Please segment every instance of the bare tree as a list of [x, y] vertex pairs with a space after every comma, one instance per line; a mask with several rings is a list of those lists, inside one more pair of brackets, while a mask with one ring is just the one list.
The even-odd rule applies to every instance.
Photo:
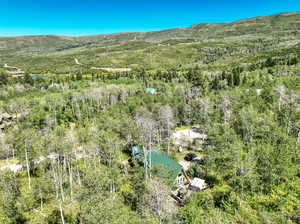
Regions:
[[231, 102], [230, 97], [227, 95], [222, 94], [221, 97], [218, 107], [219, 107], [222, 113], [225, 124], [226, 123], [228, 122], [231, 116], [231, 112], [230, 108]]
[[174, 126], [174, 116], [172, 108], [171, 109], [170, 105], [166, 105], [162, 107], [161, 107], [159, 111], [158, 118], [164, 133], [166, 133], [165, 135], [167, 139], [168, 143], [167, 153], [169, 154], [170, 148], [170, 138], [172, 130]]
[[207, 123], [209, 119], [209, 115], [211, 112], [211, 103], [209, 99], [210, 98], [202, 98], [198, 100], [198, 104], [200, 116], [205, 124], [206, 123]]
[[[84, 96], [80, 93], [75, 93], [74, 95], [73, 93], [72, 100], [72, 106], [73, 114], [77, 117], [75, 118], [80, 119], [81, 115], [80, 106], [81, 103], [82, 105], [85, 101]], [[89, 111], [87, 111], [88, 113], [86, 114], [89, 114]]]
[[14, 159], [15, 154], [14, 149], [15, 148], [11, 146], [7, 140], [7, 137], [5, 133], [0, 129], [0, 159], [3, 158], [8, 158], [12, 155]]
[[141, 108], [140, 111], [138, 111], [135, 117], [135, 122], [136, 124], [140, 129], [142, 141], [147, 144], [148, 148], [151, 150], [154, 139], [157, 135], [157, 125], [155, 121], [149, 112], [143, 108]]
[[28, 145], [29, 147], [28, 141], [29, 141], [28, 137], [25, 137], [24, 144], [24, 150], [25, 154], [26, 164], [28, 179], [28, 186], [30, 191], [31, 189], [31, 183], [30, 168], [29, 164], [28, 151]]
[[171, 198], [170, 194], [170, 190], [168, 186], [158, 180], [154, 179], [150, 179], [147, 183], [146, 188], [146, 192], [144, 196], [145, 204], [146, 202], [146, 207], [158, 217], [159, 221], [159, 223], [162, 223], [167, 220], [171, 218], [175, 213], [176, 215], [177, 207], [175, 201]]
[[278, 110], [281, 111], [281, 108], [284, 103], [285, 105], [286, 97], [286, 89], [284, 85], [279, 85], [274, 89], [273, 93], [274, 91], [274, 95], [277, 95], [279, 99], [278, 100]]
[[17, 121], [18, 121], [20, 117], [25, 115], [26, 113], [27, 115], [28, 105], [28, 101], [23, 99], [18, 99], [20, 100], [17, 100], [13, 102], [9, 105], [10, 110], [14, 113], [15, 116]]
[[184, 120], [185, 124], [190, 125], [192, 123], [192, 119], [193, 109], [191, 105], [192, 104], [185, 104], [183, 109], [184, 113]]
[[287, 90], [285, 86], [283, 85], [278, 85], [273, 91], [273, 95], [277, 96], [278, 98], [278, 109], [279, 111], [283, 111], [284, 109], [284, 115], [286, 116], [287, 120], [286, 122], [287, 132], [289, 134], [292, 127], [298, 122], [292, 121], [291, 116], [292, 112], [297, 110], [298, 105], [299, 107], [299, 102], [300, 96], [299, 94], [292, 90]]

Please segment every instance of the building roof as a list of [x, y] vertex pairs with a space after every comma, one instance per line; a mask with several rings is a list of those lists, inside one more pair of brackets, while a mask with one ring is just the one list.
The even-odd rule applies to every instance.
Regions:
[[146, 88], [146, 92], [149, 93], [155, 93], [156, 91], [156, 89], [154, 88]]
[[199, 178], [195, 178], [190, 182], [190, 186], [194, 188], [201, 189], [205, 189], [207, 187], [207, 183], [206, 185], [205, 180]]
[[165, 177], [169, 180], [173, 182], [175, 181], [177, 176], [178, 176], [182, 169], [182, 167], [179, 163], [163, 153], [158, 151], [152, 150], [144, 150], [144, 155], [137, 154], [133, 153], [138, 149], [134, 147], [132, 149], [132, 155], [141, 160], [144, 164], [145, 168], [152, 169], [153, 169], [155, 175], [155, 171], [158, 176]]
[[140, 152], [140, 147], [138, 146], [133, 146], [131, 152], [133, 157], [134, 156], [135, 156], [139, 154]]

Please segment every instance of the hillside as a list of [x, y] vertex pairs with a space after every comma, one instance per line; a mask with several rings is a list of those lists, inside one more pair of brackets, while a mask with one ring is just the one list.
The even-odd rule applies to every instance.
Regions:
[[[195, 24], [187, 28], [181, 28], [158, 31], [137, 33], [122, 33], [103, 35], [75, 37], [57, 36], [35, 36], [13, 37], [0, 37], [0, 49], [1, 59], [5, 56], [18, 55], [22, 56], [31, 55], [38, 56], [56, 53], [65, 54], [71, 54], [85, 50], [94, 50], [102, 47], [109, 48], [114, 48], [121, 45], [120, 49], [123, 50], [122, 46], [126, 43], [128, 46], [133, 45], [133, 50], [135, 45], [146, 42], [154, 44], [164, 42], [170, 40], [178, 40], [178, 42], [203, 42], [234, 41], [251, 40], [268, 39], [282, 41], [297, 39], [298, 40], [300, 36], [300, 11], [293, 13], [285, 13], [268, 16], [259, 17], [240, 20], [229, 23], [207, 23]], [[141, 44], [139, 48], [142, 49], [150, 45]]]
[[7, 224], [211, 224], [300, 224], [300, 12], [245, 19], [229, 23], [197, 24], [185, 28], [139, 33], [125, 33], [80, 37], [48, 36], [0, 37], [0, 223]]
[[[27, 72], [32, 73], [48, 72], [53, 73], [66, 73], [78, 70], [103, 67], [113, 68], [148, 69], [168, 69], [179, 64], [183, 64], [188, 67], [201, 66], [213, 63], [222, 63], [243, 55], [249, 55], [295, 45], [300, 42], [300, 12], [294, 12], [246, 19], [228, 23], [210, 23], [194, 24], [192, 27], [140, 33], [124, 33], [105, 35], [75, 37], [57, 36], [41, 36], [7, 37], [0, 38], [0, 65], [7, 64], [11, 66], [19, 67]], [[75, 58], [85, 67], [79, 66], [74, 62]]]

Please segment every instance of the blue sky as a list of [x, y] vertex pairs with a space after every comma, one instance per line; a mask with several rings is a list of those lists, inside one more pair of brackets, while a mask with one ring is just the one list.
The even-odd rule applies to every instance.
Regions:
[[109, 0], [8, 0], [0, 0], [0, 36], [5, 36], [47, 34], [78, 35], [84, 35], [119, 32], [159, 30], [160, 29], [191, 26], [191, 24], [205, 22], [228, 22], [238, 19], [263, 15], [268, 15], [281, 12], [296, 11], [300, 11], [300, 0], [205, 0]]

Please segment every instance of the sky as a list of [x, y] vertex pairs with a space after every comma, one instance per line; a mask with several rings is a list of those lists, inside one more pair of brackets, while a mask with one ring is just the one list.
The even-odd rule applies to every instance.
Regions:
[[186, 27], [196, 23], [209, 22], [229, 22], [239, 19], [273, 14], [283, 12], [291, 12], [300, 11], [300, 0], [0, 0], [0, 36], [39, 35], [45, 34], [64, 35], [70, 35], [74, 36], [98, 34], [122, 32], [145, 31], [158, 30], [169, 28]]

